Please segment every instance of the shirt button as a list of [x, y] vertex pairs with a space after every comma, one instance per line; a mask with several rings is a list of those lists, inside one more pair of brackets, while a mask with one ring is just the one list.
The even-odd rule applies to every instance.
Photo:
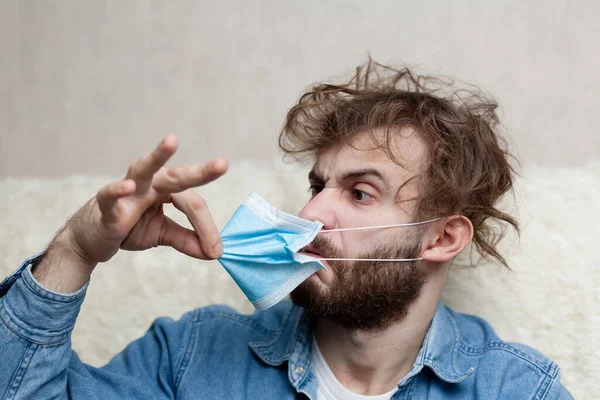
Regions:
[[297, 366], [295, 370], [296, 374], [302, 374], [304, 372], [304, 368], [301, 366]]

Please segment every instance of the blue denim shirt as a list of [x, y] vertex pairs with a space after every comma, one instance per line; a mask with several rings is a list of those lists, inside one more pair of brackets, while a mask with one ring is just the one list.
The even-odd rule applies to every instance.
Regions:
[[[312, 317], [299, 308], [286, 301], [268, 310], [250, 315], [242, 315], [226, 306], [212, 306], [187, 313], [178, 322], [168, 318], [158, 318], [144, 336], [131, 344], [101, 369], [83, 363], [71, 349], [71, 333], [86, 292], [87, 284], [75, 293], [65, 295], [52, 292], [39, 285], [30, 273], [33, 257], [0, 284], [0, 398], [5, 399], [211, 399], [316, 399], [316, 381], [311, 371]], [[489, 325], [478, 317], [455, 313], [440, 303], [413, 367], [399, 383], [393, 399], [572, 399], [561, 383], [558, 366], [539, 353], [525, 346], [500, 340]]]

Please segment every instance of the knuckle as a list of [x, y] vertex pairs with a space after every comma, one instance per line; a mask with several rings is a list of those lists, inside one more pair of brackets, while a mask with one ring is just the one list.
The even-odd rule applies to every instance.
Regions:
[[203, 211], [207, 209], [207, 205], [205, 201], [205, 200], [198, 196], [199, 197], [194, 197], [190, 202], [191, 207], [194, 211], [199, 212]]
[[211, 163], [208, 164], [196, 166], [193, 171], [194, 175], [198, 176], [199, 177], [203, 177], [211, 173], [213, 169]]
[[172, 183], [176, 183], [178, 182], [179, 174], [177, 170], [172, 168], [171, 169], [167, 169], [164, 174], [164, 175], [168, 182]]
[[193, 211], [198, 212], [206, 211], [207, 207], [206, 201], [203, 198], [199, 196], [194, 196], [190, 201], [190, 206]]
[[181, 187], [177, 173], [171, 169], [164, 169], [159, 172], [156, 176], [155, 182], [161, 187], [169, 190], [180, 191]]

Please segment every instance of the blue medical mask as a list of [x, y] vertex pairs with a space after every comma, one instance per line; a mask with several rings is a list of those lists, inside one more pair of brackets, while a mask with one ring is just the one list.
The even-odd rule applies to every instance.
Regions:
[[[224, 251], [218, 260], [232, 277], [257, 310], [263, 310], [271, 307], [283, 299], [301, 283], [318, 270], [326, 267], [317, 258], [298, 252], [314, 240], [319, 233], [419, 225], [437, 220], [438, 219], [413, 223], [366, 227], [322, 230], [323, 224], [318, 221], [310, 221], [281, 211], [272, 206], [257, 194], [253, 192], [249, 197], [236, 211], [221, 233]], [[422, 258], [412, 259], [367, 259], [371, 261], [416, 261]], [[332, 260], [353, 261], [359, 259], [349, 258], [324, 258], [321, 260]]]

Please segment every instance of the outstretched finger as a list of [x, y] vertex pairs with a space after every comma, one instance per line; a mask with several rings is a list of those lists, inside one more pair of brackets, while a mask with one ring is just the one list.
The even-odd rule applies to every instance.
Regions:
[[159, 242], [159, 246], [169, 246], [186, 255], [200, 259], [207, 260], [213, 258], [207, 256], [202, 249], [198, 237], [194, 231], [183, 227], [175, 222], [171, 219], [165, 216], [165, 220], [163, 224]]
[[124, 179], [108, 184], [97, 193], [96, 198], [97, 202], [102, 214], [106, 221], [111, 221], [117, 218], [115, 206], [119, 199], [134, 193], [136, 189], [136, 182], [131, 179]]
[[163, 193], [176, 193], [184, 191], [188, 189], [207, 184], [222, 176], [228, 170], [228, 162], [226, 158], [219, 157], [209, 163], [184, 167], [165, 169], [160, 170], [156, 175], [152, 183], [152, 187], [157, 191]]
[[177, 137], [173, 134], [172, 134], [165, 137], [160, 143], [155, 150], [139, 159], [130, 166], [126, 177], [138, 181], [138, 190], [147, 190], [151, 183], [154, 174], [160, 170], [177, 149], [178, 145]]
[[218, 230], [206, 203], [202, 197], [190, 190], [187, 190], [180, 193], [175, 193], [170, 196], [173, 204], [176, 208], [184, 213], [192, 225], [195, 231], [201, 247], [204, 254], [212, 258], [217, 258], [221, 256], [223, 251], [221, 238]]

